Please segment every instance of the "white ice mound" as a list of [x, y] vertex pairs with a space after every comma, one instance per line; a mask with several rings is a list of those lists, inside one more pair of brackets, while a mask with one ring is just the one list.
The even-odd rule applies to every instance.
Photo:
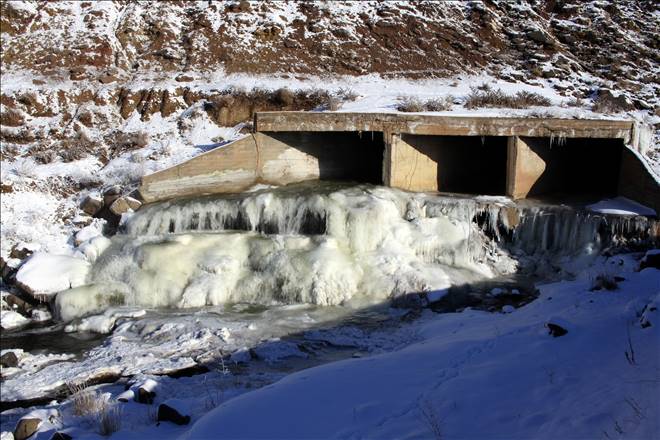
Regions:
[[446, 289], [452, 285], [490, 276], [497, 271], [485, 261], [486, 239], [472, 220], [474, 205], [453, 204], [450, 210], [435, 209], [432, 216], [427, 216], [423, 196], [386, 188], [363, 188], [357, 187], [321, 193], [294, 193], [267, 191], [234, 197], [201, 199], [152, 205], [138, 212], [126, 226], [127, 234], [113, 237], [112, 244], [95, 262], [90, 285], [60, 293], [56, 301], [59, 317], [67, 320], [120, 304], [143, 307], [196, 307], [229, 303], [338, 305], [356, 301], [378, 301], [399, 296]]
[[37, 252], [31, 256], [25, 264], [23, 264], [17, 273], [16, 280], [22, 288], [31, 293], [37, 295], [51, 295], [64, 290], [84, 285], [91, 266], [87, 261], [69, 256], [59, 255], [54, 255], [41, 252]]

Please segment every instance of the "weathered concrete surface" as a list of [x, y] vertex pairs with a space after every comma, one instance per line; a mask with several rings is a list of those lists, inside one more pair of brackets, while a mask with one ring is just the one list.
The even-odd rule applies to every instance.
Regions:
[[404, 140], [401, 135], [392, 135], [390, 147], [392, 158], [390, 166], [388, 186], [399, 188], [411, 191], [438, 191], [438, 164], [431, 156], [430, 151], [418, 150]]
[[507, 148], [507, 188], [506, 195], [514, 199], [525, 198], [546, 169], [546, 164], [542, 158], [536, 153], [518, 136], [513, 136], [508, 139]]
[[220, 192], [239, 192], [254, 184], [257, 178], [258, 153], [256, 140], [254, 135], [248, 135], [238, 140], [195, 157], [179, 165], [143, 177], [139, 191], [144, 201], [148, 203], [160, 200], [183, 196], [189, 196]]
[[278, 112], [260, 112], [255, 115], [255, 132], [301, 131], [374, 131], [428, 135], [457, 136], [525, 136], [548, 137], [611, 138], [623, 138], [626, 143], [632, 141], [633, 122], [617, 120], [588, 120], [566, 119], [477, 117], [369, 113]]
[[624, 149], [621, 158], [621, 164], [618, 187], [618, 194], [637, 201], [654, 209], [659, 217], [660, 215], [660, 187], [657, 182], [640, 157], [632, 151], [628, 149]]

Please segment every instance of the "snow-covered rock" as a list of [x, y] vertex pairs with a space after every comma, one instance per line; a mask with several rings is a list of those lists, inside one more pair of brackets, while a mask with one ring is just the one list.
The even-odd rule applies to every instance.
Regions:
[[5, 330], [9, 330], [21, 327], [26, 325], [31, 321], [19, 313], [9, 310], [2, 310], [0, 313], [0, 327]]
[[81, 259], [63, 255], [55, 255], [41, 252], [37, 252], [31, 256], [29, 260], [19, 268], [16, 278], [17, 284], [27, 292], [34, 295], [44, 295], [48, 296], [67, 289], [84, 285], [90, 268], [89, 262]]

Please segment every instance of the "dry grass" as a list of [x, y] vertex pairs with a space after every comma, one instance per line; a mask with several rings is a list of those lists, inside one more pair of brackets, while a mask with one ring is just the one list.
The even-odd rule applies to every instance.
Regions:
[[592, 279], [590, 291], [594, 291], [605, 290], [609, 291], [618, 290], [618, 282], [615, 276], [605, 273], [599, 273], [596, 277]]
[[396, 106], [396, 110], [403, 112], [420, 112], [424, 111], [424, 107], [422, 103], [419, 99], [412, 97], [406, 96], [404, 97], [400, 97], [397, 105]]
[[103, 396], [96, 391], [89, 388], [85, 382], [75, 384], [71, 383], [66, 385], [71, 395], [73, 415], [81, 417], [89, 417], [98, 424], [98, 431], [100, 435], [107, 436], [119, 430], [121, 426], [121, 408], [108, 402]]
[[74, 416], [84, 416], [96, 414], [100, 411], [105, 404], [105, 402], [97, 392], [88, 388], [86, 383], [82, 382], [83, 383], [71, 384], [73, 383], [67, 384], [67, 387], [72, 397], [71, 397]]
[[405, 96], [399, 98], [399, 102], [396, 107], [397, 110], [401, 112], [423, 112], [427, 111], [431, 112], [444, 111], [450, 110], [453, 104], [453, 96], [447, 96], [443, 98], [435, 98], [423, 102], [415, 97]]
[[537, 93], [525, 91], [520, 91], [513, 95], [507, 94], [500, 89], [492, 89], [489, 85], [485, 84], [478, 87], [472, 88], [464, 106], [469, 109], [488, 107], [499, 108], [514, 108], [518, 109], [536, 106], [548, 106], [552, 104], [549, 99]]
[[98, 414], [98, 433], [103, 436], [108, 436], [117, 431], [121, 428], [121, 418], [122, 414], [121, 407], [114, 405], [105, 404]]

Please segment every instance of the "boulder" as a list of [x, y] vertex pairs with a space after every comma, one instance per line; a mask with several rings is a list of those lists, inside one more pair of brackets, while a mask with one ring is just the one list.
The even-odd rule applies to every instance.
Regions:
[[20, 268], [16, 275], [16, 285], [26, 292], [34, 296], [48, 296], [70, 288], [84, 285], [90, 266], [89, 262], [82, 259], [61, 255], [56, 255], [40, 252], [35, 252]]
[[148, 404], [152, 404], [156, 395], [155, 389], [159, 385], [154, 379], [149, 379], [137, 387], [137, 391], [134, 395], [134, 399], [139, 403]]
[[560, 337], [568, 333], [568, 330], [567, 330], [563, 327], [557, 324], [553, 323], [547, 323], [546, 326], [549, 330], [549, 334], [553, 336], [554, 337]]
[[4, 367], [5, 368], [14, 368], [18, 366], [19, 360], [15, 353], [13, 351], [9, 351], [0, 356], [0, 366]]
[[159, 422], [164, 421], [168, 421], [174, 423], [178, 425], [187, 425], [190, 421], [190, 416], [181, 414], [180, 410], [176, 409], [172, 406], [166, 403], [159, 404], [157, 419]]
[[103, 202], [105, 206], [110, 206], [116, 199], [120, 197], [122, 193], [122, 188], [118, 185], [112, 185], [103, 192]]
[[135, 211], [141, 206], [141, 202], [133, 198], [128, 196], [124, 196], [116, 199], [110, 206], [110, 211], [116, 215], [120, 215], [129, 211], [130, 210]]
[[83, 200], [80, 204], [80, 208], [87, 214], [92, 215], [96, 215], [103, 207], [103, 201], [100, 197], [88, 196], [83, 199]]
[[194, 78], [190, 76], [182, 74], [177, 76], [176, 76], [175, 80], [178, 82], [189, 82], [193, 81]]
[[42, 422], [42, 420], [38, 418], [28, 417], [23, 418], [19, 420], [14, 431], [14, 440], [24, 440], [28, 438], [34, 434], [38, 430], [39, 426]]
[[640, 270], [651, 267], [651, 268], [660, 269], [660, 250], [652, 250], [647, 252], [640, 262], [639, 269]]

